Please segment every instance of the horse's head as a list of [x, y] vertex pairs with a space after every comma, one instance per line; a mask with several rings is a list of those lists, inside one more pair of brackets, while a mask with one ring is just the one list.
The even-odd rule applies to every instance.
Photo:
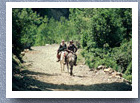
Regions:
[[67, 57], [69, 62], [73, 62], [74, 64], [75, 59], [75, 55], [73, 53], [69, 53]]
[[62, 51], [61, 54], [60, 60], [63, 60], [67, 54], [67, 51]]

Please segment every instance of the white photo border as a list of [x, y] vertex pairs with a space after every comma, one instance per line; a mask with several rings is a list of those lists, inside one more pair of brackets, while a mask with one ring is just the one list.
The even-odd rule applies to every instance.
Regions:
[[[138, 98], [138, 2], [6, 2], [6, 98]], [[132, 8], [132, 91], [12, 91], [12, 8]]]

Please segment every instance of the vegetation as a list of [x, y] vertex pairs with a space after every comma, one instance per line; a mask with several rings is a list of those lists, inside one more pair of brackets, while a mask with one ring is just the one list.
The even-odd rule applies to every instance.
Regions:
[[[66, 42], [72, 39], [76, 41], [80, 41], [82, 51], [81, 53], [84, 58], [87, 65], [91, 68], [96, 68], [100, 65], [105, 65], [112, 68], [117, 71], [124, 73], [124, 77], [131, 81], [132, 79], [132, 9], [126, 8], [93, 8], [95, 9], [89, 8], [81, 8], [59, 9], [34, 9], [28, 8], [18, 9], [16, 8], [12, 10], [12, 40], [13, 40], [12, 44], [13, 54], [17, 56], [21, 61], [20, 52], [25, 48], [29, 46], [36, 46], [43, 45], [47, 44], [60, 43], [63, 38]], [[56, 12], [58, 11], [60, 15]]]

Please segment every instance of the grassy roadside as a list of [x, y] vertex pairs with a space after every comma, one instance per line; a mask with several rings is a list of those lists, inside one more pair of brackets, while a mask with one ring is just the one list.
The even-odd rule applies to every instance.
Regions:
[[85, 64], [85, 58], [81, 55], [82, 49], [78, 49], [77, 54], [77, 64]]

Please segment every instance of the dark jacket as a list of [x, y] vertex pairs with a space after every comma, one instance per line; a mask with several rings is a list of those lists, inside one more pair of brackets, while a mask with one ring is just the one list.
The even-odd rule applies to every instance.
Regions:
[[71, 46], [71, 43], [68, 47], [68, 50], [70, 50], [74, 52], [78, 51], [77, 50], [77, 48], [73, 43]]
[[63, 45], [63, 47], [61, 43], [58, 50], [58, 52], [60, 52], [66, 50], [67, 48], [66, 44]]

